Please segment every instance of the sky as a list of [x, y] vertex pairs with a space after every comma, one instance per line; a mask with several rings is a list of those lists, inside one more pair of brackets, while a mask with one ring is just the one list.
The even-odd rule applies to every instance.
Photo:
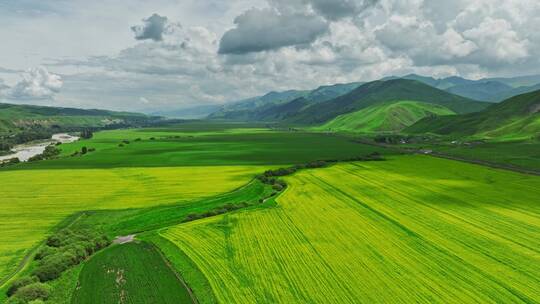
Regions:
[[92, 0], [0, 0], [0, 102], [137, 111], [163, 110], [213, 104], [221, 104], [274, 91], [293, 89], [311, 89], [328, 84], [374, 80], [387, 76], [413, 73], [438, 77], [455, 75], [473, 79], [486, 77], [540, 74], [540, 0], [251, 0]]

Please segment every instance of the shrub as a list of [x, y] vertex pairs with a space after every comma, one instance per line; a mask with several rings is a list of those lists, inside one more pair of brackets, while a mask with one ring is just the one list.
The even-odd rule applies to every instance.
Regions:
[[277, 183], [273, 185], [272, 187], [275, 191], [279, 191], [278, 192], [283, 190], [283, 186], [281, 184], [277, 184]]
[[32, 301], [37, 299], [41, 299], [45, 300], [49, 297], [50, 293], [50, 286], [42, 283], [37, 282], [23, 287], [17, 290], [13, 297], [27, 302]]
[[55, 254], [58, 250], [56, 248], [48, 246], [42, 246], [35, 256], [35, 260], [40, 260], [46, 257], [47, 256]]
[[8, 299], [5, 303], [6, 304], [24, 304], [31, 303], [26, 301], [25, 300], [14, 297], [12, 297]]
[[90, 130], [83, 130], [80, 135], [81, 138], [85, 139], [89, 139], [93, 137], [93, 132]]
[[15, 294], [17, 290], [25, 286], [38, 282], [38, 278], [37, 277], [23, 276], [13, 281], [8, 290], [7, 289], [7, 294], [10, 298], [13, 294]]
[[88, 152], [88, 148], [85, 146], [84, 145], [81, 149], [81, 153], [84, 154], [86, 154]]
[[64, 260], [63, 261], [64, 257], [60, 255], [55, 255], [55, 259], [42, 264], [34, 269], [33, 274], [38, 277], [41, 282], [44, 282], [56, 279], [56, 278], [60, 277], [61, 273], [66, 270], [69, 266], [69, 261]]
[[202, 215], [201, 214], [191, 213], [187, 215], [184, 221], [191, 221], [202, 218]]

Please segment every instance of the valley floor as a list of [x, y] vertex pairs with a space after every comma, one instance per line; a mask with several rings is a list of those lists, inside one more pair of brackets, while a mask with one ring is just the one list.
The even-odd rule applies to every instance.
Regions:
[[[202, 132], [199, 125], [159, 129], [123, 130], [96, 133], [93, 139], [62, 146], [62, 158], [0, 169], [2, 192], [0, 202], [0, 279], [30, 274], [35, 264], [32, 253], [60, 224], [79, 212], [91, 210], [76, 220], [71, 228], [92, 227], [109, 236], [136, 234], [136, 238], [156, 246], [192, 290], [200, 303], [323, 303], [394, 302], [447, 303], [496, 302], [529, 303], [540, 302], [540, 186], [540, 177], [423, 155], [400, 155], [396, 151], [362, 144], [347, 136], [250, 128], [207, 126]], [[63, 273], [59, 279], [47, 283], [53, 288], [48, 303], [74, 303], [71, 296], [83, 296], [92, 290], [76, 289], [82, 284], [113, 289], [114, 282], [97, 282], [94, 278], [107, 277], [108, 266], [117, 262], [113, 256], [126, 244], [112, 246]], [[375, 153], [383, 154], [387, 161], [338, 162], [326, 168], [303, 169], [282, 178], [288, 185], [283, 191], [253, 178], [266, 170], [325, 159], [344, 160]], [[133, 271], [140, 280], [127, 282], [125, 286], [135, 294], [138, 289], [161, 283], [155, 276], [144, 277], [145, 268], [135, 261], [117, 266]], [[83, 147], [96, 148], [91, 154], [76, 155]], [[145, 256], [165, 272], [152, 253]], [[169, 293], [178, 282], [162, 285]], [[143, 297], [153, 298], [156, 294], [148, 291]], [[98, 297], [87, 303], [103, 303]], [[3, 293], [9, 284], [0, 284]], [[125, 256], [137, 256], [129, 251]]]

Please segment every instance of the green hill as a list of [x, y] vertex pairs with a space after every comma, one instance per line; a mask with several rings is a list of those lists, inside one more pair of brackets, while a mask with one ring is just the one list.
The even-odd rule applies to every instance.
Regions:
[[538, 138], [540, 131], [540, 90], [516, 96], [494, 105], [481, 112], [455, 116], [429, 117], [423, 119], [405, 130], [405, 132], [414, 133], [432, 133], [444, 135], [459, 136], [470, 136], [487, 138], [510, 139], [523, 139]]
[[9, 150], [14, 145], [27, 142], [33, 140], [49, 138], [54, 133], [77, 131], [88, 128], [93, 129], [112, 128], [145, 126], [161, 119], [158, 117], [154, 117], [136, 113], [120, 112], [93, 109], [89, 110], [69, 108], [50, 107], [27, 105], [0, 104], [0, 153]]
[[439, 105], [413, 101], [398, 101], [382, 104], [377, 104], [361, 110], [339, 116], [321, 126], [314, 128], [316, 130], [326, 130], [356, 132], [394, 132], [399, 131], [411, 125], [425, 117], [440, 115], [451, 115], [455, 113], [447, 108]]
[[364, 109], [373, 105], [385, 103], [398, 100], [413, 100], [419, 102], [430, 103], [440, 105], [449, 109], [457, 113], [468, 113], [484, 110], [490, 103], [479, 102], [440, 90], [418, 81], [403, 79], [395, 79], [385, 81], [376, 81], [364, 84], [349, 93], [334, 99], [308, 107], [286, 121], [293, 123], [316, 124], [324, 123], [340, 115], [355, 112]]
[[0, 104], [0, 133], [10, 132], [14, 132], [28, 127], [37, 126], [44, 128], [54, 127], [58, 128], [75, 127], [102, 127], [113, 124], [124, 124], [141, 123], [147, 121], [151, 118], [143, 114], [92, 109], [90, 110], [70, 108], [50, 107], [26, 105]]

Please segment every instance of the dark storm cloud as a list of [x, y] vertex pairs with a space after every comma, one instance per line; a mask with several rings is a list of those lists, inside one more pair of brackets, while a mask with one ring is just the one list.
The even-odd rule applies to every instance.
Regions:
[[380, 0], [306, 0], [312, 7], [315, 11], [327, 19], [334, 21], [346, 17], [356, 16], [366, 9], [376, 4]]
[[230, 30], [225, 33], [220, 41], [219, 54], [242, 54], [277, 49], [282, 47], [289, 46], [308, 44], [312, 42], [321, 35], [327, 32], [329, 24], [324, 19], [318, 16], [298, 13], [292, 14], [285, 14], [273, 9], [250, 9], [235, 19], [236, 28]]
[[154, 13], [153, 15], [147, 18], [142, 20], [143, 21], [143, 25], [132, 26], [131, 29], [135, 34], [135, 39], [140, 40], [145, 40], [150, 39], [155, 41], [159, 41], [163, 40], [163, 34], [167, 32], [168, 18], [165, 16], [161, 16]]

